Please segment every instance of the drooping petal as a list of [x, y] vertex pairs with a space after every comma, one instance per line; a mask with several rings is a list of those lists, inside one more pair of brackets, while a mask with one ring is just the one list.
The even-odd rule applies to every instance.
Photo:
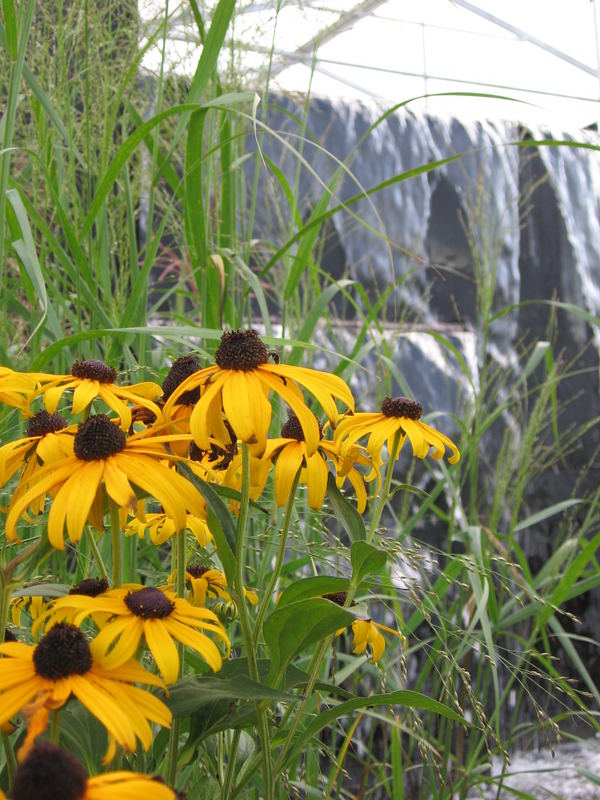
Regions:
[[281, 507], [285, 506], [288, 500], [294, 480], [299, 469], [301, 468], [306, 451], [305, 442], [299, 442], [291, 441], [280, 450], [275, 464], [274, 477], [276, 502]]
[[166, 684], [171, 684], [178, 680], [179, 666], [179, 657], [175, 643], [169, 634], [167, 624], [161, 619], [148, 619], [144, 621], [144, 631], [146, 642], [153, 656], [159, 671], [163, 678]]
[[72, 410], [74, 414], [78, 414], [85, 410], [99, 394], [100, 386], [98, 380], [88, 379], [82, 379], [74, 388], [72, 403]]
[[329, 471], [326, 462], [318, 452], [307, 459], [306, 470], [306, 480], [308, 491], [308, 502], [311, 509], [318, 510], [322, 507], [326, 491]]
[[298, 419], [301, 425], [308, 455], [312, 455], [316, 450], [318, 446], [320, 438], [320, 434], [318, 422], [315, 416], [305, 404], [304, 400], [300, 401], [296, 392], [292, 391], [290, 386], [285, 383], [283, 378], [272, 374], [269, 372], [261, 370], [261, 380], [265, 383], [284, 399]]
[[103, 476], [107, 493], [119, 506], [124, 508], [135, 503], [135, 494], [127, 477], [124, 472], [120, 469], [118, 460], [113, 457], [108, 457], [104, 463], [104, 472]]

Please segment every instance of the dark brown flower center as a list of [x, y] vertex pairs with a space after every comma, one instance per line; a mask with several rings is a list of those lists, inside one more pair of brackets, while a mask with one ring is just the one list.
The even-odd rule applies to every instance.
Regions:
[[[166, 402], [176, 388], [188, 377], [201, 369], [200, 364], [194, 355], [188, 355], [179, 358], [174, 361], [167, 375], [162, 384], [163, 394], [163, 401]], [[193, 405], [199, 400], [200, 392], [200, 387], [196, 388], [184, 393], [178, 398], [177, 402], [182, 405]]]
[[144, 619], [152, 618], [157, 619], [161, 619], [170, 615], [175, 607], [174, 603], [166, 597], [164, 593], [158, 589], [153, 587], [147, 587], [130, 593], [124, 598], [124, 602], [132, 613]]
[[240, 330], [224, 332], [215, 355], [216, 362], [220, 368], [247, 371], [251, 371], [268, 361], [268, 352], [266, 347], [254, 330]]
[[188, 566], [185, 571], [194, 578], [199, 578], [203, 576], [207, 572], [212, 568], [208, 566], [201, 566], [197, 565], [195, 566]]
[[299, 441], [304, 441], [305, 438], [303, 430], [299, 420], [295, 415], [290, 415], [288, 419], [281, 429], [281, 437], [295, 439]]
[[399, 396], [394, 398], [385, 398], [382, 403], [381, 408], [382, 413], [388, 417], [405, 417], [410, 419], [417, 420], [422, 416], [423, 408], [421, 404], [404, 396]]
[[93, 597], [95, 597], [107, 591], [108, 587], [108, 580], [105, 578], [100, 579], [88, 578], [73, 586], [69, 592], [70, 595], [83, 595]]
[[12, 787], [10, 797], [14, 800], [80, 800], [86, 794], [87, 775], [86, 771], [79, 761], [69, 752], [48, 741], [37, 743], [19, 766]]
[[[347, 597], [347, 591], [340, 591], [338, 592], [327, 593], [323, 595], [323, 598], [335, 603], [340, 606], [344, 607]], [[351, 601], [350, 606], [354, 606], [357, 604], [353, 601]]]
[[33, 659], [35, 670], [39, 676], [55, 681], [73, 675], [83, 675], [91, 669], [93, 661], [88, 643], [82, 631], [76, 626], [63, 622], [55, 625], [46, 633], [34, 650]]
[[100, 360], [90, 359], [91, 360], [78, 361], [74, 362], [72, 366], [71, 374], [75, 377], [82, 379], [86, 379], [95, 380], [101, 383], [114, 383], [117, 378], [117, 373], [115, 369], [110, 367]]
[[60, 414], [56, 413], [50, 414], [45, 410], [39, 412], [29, 419], [27, 427], [26, 434], [29, 437], [43, 436], [49, 433], [54, 433], [67, 427], [68, 423]]
[[119, 452], [125, 448], [126, 440], [125, 434], [104, 414], [98, 414], [91, 417], [79, 425], [74, 442], [74, 453], [77, 458], [88, 461], [105, 459]]

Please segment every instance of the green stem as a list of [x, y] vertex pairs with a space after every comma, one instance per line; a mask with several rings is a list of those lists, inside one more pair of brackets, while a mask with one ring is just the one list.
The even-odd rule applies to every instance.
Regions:
[[113, 567], [113, 588], [121, 587], [122, 581], [121, 532], [121, 528], [119, 518], [119, 509], [116, 503], [111, 499], [109, 499], [111, 526], [112, 559]]
[[284, 559], [292, 512], [301, 471], [299, 468], [295, 476], [286, 506], [278, 551], [271, 577], [261, 602], [259, 606], [255, 622], [253, 641], [254, 648], [256, 648], [262, 627], [262, 623], [277, 583], [279, 579], [281, 567]]
[[50, 733], [50, 739], [54, 744], [58, 744], [60, 735], [61, 719], [61, 713], [62, 709], [56, 709], [51, 712]]
[[[335, 634], [330, 634], [320, 644], [311, 661], [309, 669], [309, 678], [303, 692], [304, 699], [299, 706], [274, 769], [275, 780], [282, 770], [285, 757], [293, 742], [294, 735], [301, 720], [306, 706], [311, 696], [320, 673], [323, 657], [330, 647], [335, 637]], [[348, 588], [343, 608], [350, 607], [357, 589], [356, 585], [353, 578]]]
[[[185, 593], [186, 551], [186, 532], [184, 528], [173, 537], [171, 554], [172, 566], [176, 572], [176, 583], [175, 588], [177, 596], [183, 598]], [[169, 786], [174, 786], [177, 776], [177, 768], [178, 748], [181, 724], [181, 719], [177, 718], [172, 721], [169, 740], [167, 760], [167, 772], [166, 781]], [[179, 677], [182, 677], [184, 662], [184, 649], [182, 644], [178, 644], [179, 664]]]
[[2, 732], [2, 740], [6, 758], [6, 762], [9, 784], [9, 791], [12, 786], [17, 769], [17, 763], [12, 743], [8, 734]]
[[237, 728], [234, 732], [233, 737], [228, 752], [228, 759], [226, 772], [222, 790], [222, 800], [226, 800], [230, 797], [235, 769], [237, 751], [241, 735], [241, 729]]
[[102, 578], [108, 579], [108, 573], [100, 552], [93, 532], [89, 525], [85, 525], [85, 533], [97, 567]]
[[[245, 533], [248, 517], [250, 497], [250, 452], [247, 444], [242, 443], [242, 482], [240, 503], [236, 533], [236, 563], [234, 579], [234, 597], [238, 610], [243, 641], [247, 654], [249, 673], [252, 680], [258, 681], [259, 677], [255, 650], [249, 615], [244, 597]], [[265, 709], [257, 702], [257, 709], [258, 727], [263, 757], [264, 800], [273, 800], [273, 777], [270, 750], [270, 741]]]
[[394, 436], [392, 447], [387, 464], [384, 485], [380, 494], [378, 503], [370, 520], [369, 527], [366, 536], [367, 543], [369, 543], [373, 537], [376, 529], [378, 525], [385, 506], [389, 498], [391, 482], [393, 475], [394, 466], [398, 455], [401, 436], [401, 432], [399, 429]]

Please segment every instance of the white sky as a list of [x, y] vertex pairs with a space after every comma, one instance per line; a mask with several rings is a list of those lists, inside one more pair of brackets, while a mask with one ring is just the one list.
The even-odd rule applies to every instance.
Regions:
[[[576, 67], [449, 0], [388, 0], [335, 38], [318, 45], [318, 34], [337, 21], [340, 13], [359, 5], [359, 0], [283, 0], [281, 13], [275, 14], [277, 0], [238, 0], [233, 33], [235, 68], [260, 95], [264, 90], [264, 69], [271, 46], [278, 65], [282, 54], [290, 54], [314, 38], [317, 49], [303, 56], [308, 64], [296, 64], [278, 72], [271, 87], [305, 93], [310, 85], [311, 92], [339, 99], [352, 99], [389, 105], [426, 93], [466, 91], [500, 94], [528, 102], [524, 104], [486, 99], [436, 97], [417, 101], [414, 108], [426, 106], [433, 113], [544, 122], [570, 129], [600, 121], [600, 71], [598, 67], [598, 27], [594, 12], [596, 3], [600, 25], [600, 0], [470, 0], [471, 4], [503, 20], [586, 65], [594, 75]], [[168, 62], [179, 72], [192, 74], [200, 52], [191, 25], [174, 24], [167, 50]], [[158, 20], [166, 5], [160, 0], [139, 0], [143, 18]], [[156, 71], [161, 60], [158, 46], [149, 53], [143, 65]], [[169, 9], [175, 21], [181, 20], [180, 7], [170, 2]], [[212, 9], [215, 0], [205, 0], [205, 6]], [[311, 80], [310, 59], [316, 58]]]

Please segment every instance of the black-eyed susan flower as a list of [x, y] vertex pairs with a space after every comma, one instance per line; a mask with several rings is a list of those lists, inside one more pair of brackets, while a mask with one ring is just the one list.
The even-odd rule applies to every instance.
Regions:
[[48, 605], [48, 601], [45, 600], [43, 596], [39, 595], [28, 596], [22, 596], [12, 597], [10, 601], [10, 611], [12, 624], [17, 627], [21, 627], [21, 620], [23, 612], [27, 613], [32, 621], [43, 615]]
[[353, 643], [353, 653], [358, 655], [366, 651], [368, 645], [370, 654], [369, 659], [370, 663], [377, 663], [381, 658], [385, 649], [385, 640], [380, 631], [385, 631], [403, 640], [403, 637], [401, 633], [387, 626], [377, 623], [370, 619], [357, 619], [352, 623]]
[[378, 474], [374, 469], [371, 460], [362, 449], [354, 445], [340, 447], [337, 442], [320, 438], [317, 451], [309, 454], [299, 420], [292, 414], [281, 430], [281, 437], [269, 440], [264, 455], [265, 459], [275, 460], [274, 478], [276, 503], [281, 507], [287, 503], [297, 471], [301, 469], [300, 482], [307, 485], [309, 507], [316, 509], [321, 509], [326, 491], [329, 472], [328, 461], [333, 465], [338, 486], [342, 486], [346, 479], [350, 481], [357, 495], [358, 510], [361, 514], [365, 509], [367, 497], [363, 476], [356, 468], [355, 464], [368, 468], [373, 479]]
[[[186, 584], [190, 591], [189, 602], [196, 606], [205, 606], [207, 597], [211, 599], [220, 598], [228, 602], [232, 602], [232, 598], [227, 589], [227, 582], [225, 574], [221, 571], [207, 566], [191, 565], [186, 568]], [[257, 593], [244, 587], [244, 596], [253, 606], [259, 602]], [[169, 577], [170, 585], [175, 582], [176, 572]]]
[[406, 439], [410, 440], [414, 456], [424, 459], [428, 455], [435, 459], [441, 459], [445, 454], [447, 447], [450, 451], [449, 463], [454, 464], [460, 460], [460, 454], [456, 445], [448, 437], [420, 420], [424, 409], [421, 404], [406, 397], [401, 396], [394, 398], [385, 398], [381, 407], [381, 413], [365, 412], [349, 415], [340, 421], [335, 432], [335, 440], [350, 445], [365, 436], [369, 436], [366, 448], [376, 465], [381, 465], [381, 450], [385, 442], [391, 453], [395, 434], [400, 431], [399, 452]]
[[4, 724], [22, 709], [30, 713], [28, 732], [22, 748], [25, 755], [35, 740], [46, 728], [50, 711], [60, 708], [74, 695], [105, 727], [112, 742], [116, 741], [124, 750], [131, 752], [136, 750], [136, 738], [146, 750], [153, 741], [149, 721], [169, 726], [171, 722], [171, 712], [158, 698], [133, 684], [140, 683], [163, 686], [161, 679], [143, 669], [136, 661], [128, 660], [110, 671], [103, 668], [93, 654], [84, 634], [78, 627], [65, 623], [59, 623], [51, 628], [35, 646], [17, 642], [0, 643], [0, 717], [0, 724]]
[[[35, 745], [19, 765], [10, 791], [10, 800], [84, 800], [133, 800], [138, 797], [147, 800], [175, 800], [176, 794], [164, 784], [144, 775], [126, 771], [110, 772], [94, 777], [89, 777], [85, 769], [73, 754], [49, 741], [44, 741]], [[0, 798], [6, 799], [4, 794], [0, 791]]]
[[[358, 618], [351, 625], [353, 637], [353, 654], [362, 654], [369, 646], [369, 661], [374, 664], [380, 660], [385, 649], [385, 640], [380, 631], [385, 631], [399, 638], [405, 643], [405, 638], [399, 631], [369, 619], [362, 619]], [[324, 594], [323, 598], [342, 606], [346, 606], [347, 596], [346, 590]], [[338, 636], [344, 632], [345, 627], [337, 631]], [[355, 607], [356, 603], [352, 600], [349, 607]]]
[[[35, 637], [43, 627], [49, 628], [60, 622], [65, 622], [79, 626], [79, 615], [83, 620], [87, 616], [87, 612], [82, 613], [77, 599], [70, 603], [70, 598], [82, 595], [89, 597], [96, 597], [108, 591], [109, 586], [107, 578], [86, 578], [71, 588], [67, 595], [47, 603], [37, 614], [33, 621], [31, 632]], [[108, 619], [109, 615], [99, 612], [91, 615], [98, 628]], [[57, 602], [61, 602], [59, 606], [55, 606]]]
[[106, 614], [110, 617], [90, 645], [94, 657], [107, 670], [116, 669], [133, 657], [143, 638], [166, 684], [170, 684], [178, 680], [179, 658], [175, 640], [197, 651], [206, 661], [213, 671], [218, 671], [222, 664], [222, 656], [216, 644], [205, 632], [209, 632], [224, 644], [229, 653], [229, 640], [225, 631], [215, 615], [207, 609], [195, 607], [169, 590], [130, 584], [109, 591], [97, 597], [74, 596], [57, 600], [53, 608], [59, 611], [63, 605], [73, 608], [77, 607], [80, 612], [76, 618], [79, 625], [86, 615]]
[[21, 483], [27, 483], [31, 477], [43, 464], [58, 461], [65, 457], [73, 455], [74, 427], [69, 428], [66, 420], [59, 413], [50, 414], [45, 409], [32, 416], [28, 421], [25, 437], [12, 441], [0, 447], [0, 486], [5, 484], [24, 464], [25, 468], [21, 477]]
[[281, 396], [298, 418], [303, 429], [309, 454], [315, 453], [319, 439], [319, 426], [316, 418], [306, 405], [299, 384], [313, 394], [332, 423], [338, 420], [337, 398], [353, 411], [354, 401], [348, 386], [337, 376], [302, 367], [268, 363], [269, 354], [266, 347], [254, 330], [237, 330], [224, 333], [215, 355], [216, 364], [195, 372], [183, 381], [173, 393], [165, 405], [164, 414], [169, 419], [180, 396], [197, 388], [201, 392], [190, 418], [190, 429], [195, 441], [201, 450], [209, 450], [212, 438], [227, 445], [231, 437], [224, 421], [229, 423], [239, 440], [249, 445], [252, 452], [258, 456], [264, 450], [271, 419], [270, 391]]
[[29, 406], [31, 400], [35, 395], [39, 387], [39, 384], [34, 374], [23, 373], [17, 372], [7, 367], [0, 366], [0, 402], [10, 406], [20, 408], [25, 414], [28, 410]]
[[162, 394], [161, 386], [151, 381], [137, 383], [129, 386], [116, 385], [117, 373], [115, 369], [95, 359], [74, 362], [70, 375], [55, 376], [48, 374], [35, 374], [43, 388], [43, 403], [50, 414], [55, 412], [64, 392], [69, 389], [73, 389], [72, 410], [75, 414], [81, 413], [88, 408], [96, 397], [100, 398], [105, 404], [119, 416], [121, 428], [125, 431], [131, 427], [132, 421], [131, 410], [127, 403], [148, 408], [158, 419], [161, 413], [159, 406], [152, 401]]
[[[132, 536], [137, 535], [139, 539], [144, 539], [147, 530], [152, 543], [158, 547], [172, 537], [177, 531], [174, 519], [164, 512], [146, 512], [141, 516], [136, 516], [127, 522], [124, 530], [125, 536]], [[191, 514], [186, 515], [185, 529], [193, 533], [200, 547], [205, 547], [213, 541], [213, 537], [205, 519]]]
[[40, 497], [49, 492], [54, 494], [48, 521], [48, 534], [51, 544], [58, 549], [65, 549], [63, 536], [65, 524], [71, 541], [76, 543], [80, 538], [85, 524], [88, 520], [97, 528], [102, 529], [104, 502], [104, 491], [120, 507], [136, 508], [135, 486], [157, 500], [174, 521], [177, 530], [184, 529], [187, 511], [201, 517], [205, 510], [200, 495], [188, 481], [164, 463], [169, 457], [164, 445], [172, 440], [172, 436], [154, 436], [149, 429], [129, 437], [105, 415], [99, 413], [80, 424], [74, 438], [74, 455], [44, 466], [33, 475], [29, 483], [12, 496], [6, 523], [6, 535], [9, 540], [17, 540], [16, 523], [25, 510]]

